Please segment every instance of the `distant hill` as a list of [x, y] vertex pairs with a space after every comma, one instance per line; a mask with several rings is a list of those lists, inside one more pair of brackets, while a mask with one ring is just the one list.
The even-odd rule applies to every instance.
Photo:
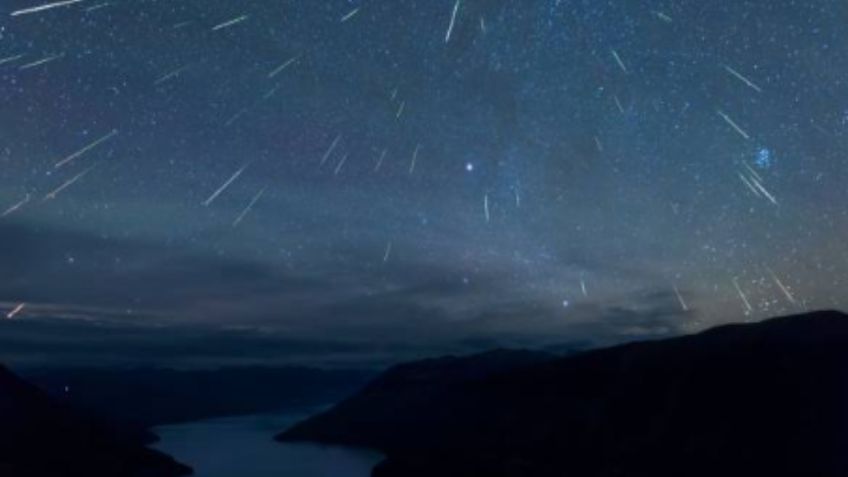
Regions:
[[278, 440], [305, 440], [369, 447], [382, 451], [388, 458], [374, 470], [375, 477], [461, 477], [564, 476], [587, 477], [630, 476], [848, 476], [848, 316], [837, 312], [819, 312], [747, 324], [721, 326], [696, 335], [623, 345], [562, 358], [528, 355], [518, 352], [424, 361], [395, 367], [376, 379], [361, 392], [279, 435]]
[[327, 370], [299, 367], [237, 367], [208, 370], [178, 370], [154, 368], [121, 369], [117, 368], [60, 368], [23, 369], [20, 375], [58, 399], [84, 411], [112, 422], [127, 424], [142, 428], [221, 416], [279, 411], [308, 411], [317, 405], [333, 403], [361, 389], [375, 374], [369, 371]]
[[44, 392], [20, 379], [4, 368], [0, 366], [0, 475], [14, 477], [68, 477], [75, 476], [98, 477], [173, 477], [191, 474], [191, 469], [158, 452], [152, 450], [113, 429], [81, 415], [53, 399]]
[[476, 386], [495, 375], [556, 359], [552, 354], [515, 350], [500, 350], [463, 357], [452, 356], [425, 360], [395, 366], [386, 371], [359, 393], [335, 406], [328, 412], [311, 418], [280, 436], [283, 440], [312, 440], [330, 443], [341, 443], [386, 450], [385, 445], [398, 438], [408, 443], [403, 446], [414, 446], [436, 437], [459, 409], [477, 405], [479, 396], [468, 392], [468, 388]]

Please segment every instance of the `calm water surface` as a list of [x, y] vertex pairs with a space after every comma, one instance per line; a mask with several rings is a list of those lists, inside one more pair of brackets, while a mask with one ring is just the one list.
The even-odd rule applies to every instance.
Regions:
[[371, 469], [382, 459], [379, 454], [371, 451], [341, 447], [306, 444], [276, 443], [272, 438], [276, 434], [306, 416], [286, 414], [282, 415], [260, 415], [223, 418], [157, 427], [153, 431], [162, 438], [153, 447], [194, 468], [196, 477], [369, 477]]

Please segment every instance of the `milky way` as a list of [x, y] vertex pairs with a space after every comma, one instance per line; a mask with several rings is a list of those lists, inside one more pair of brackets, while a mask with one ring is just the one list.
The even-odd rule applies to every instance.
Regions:
[[48, 352], [38, 341], [71, 325], [122, 331], [91, 339], [119, 343], [127, 326], [164, 339], [170, 333], [250, 333], [287, 339], [380, 346], [475, 347], [611, 341], [697, 330], [711, 325], [820, 308], [845, 307], [844, 283], [848, 272], [846, 186], [848, 5], [834, 0], [811, 2], [774, 1], [414, 0], [311, 1], [135, 0], [57, 2], [13, 0], [0, 7], [0, 299], [8, 337], [30, 325], [31, 355]]

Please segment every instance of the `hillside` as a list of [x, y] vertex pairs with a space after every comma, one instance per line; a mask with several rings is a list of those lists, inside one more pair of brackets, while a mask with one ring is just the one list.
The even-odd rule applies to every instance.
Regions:
[[148, 449], [141, 443], [115, 430], [80, 414], [63, 404], [58, 402], [36, 387], [25, 382], [4, 368], [0, 368], [0, 476], [27, 477], [62, 477], [66, 476], [109, 477], [172, 477], [191, 474], [191, 469], [158, 452]]
[[392, 368], [356, 395], [279, 435], [280, 440], [306, 440], [372, 447], [388, 455], [373, 475], [381, 477], [420, 476], [633, 476], [793, 475], [848, 476], [848, 375], [848, 317], [838, 312], [818, 312], [755, 323], [723, 326], [690, 336], [630, 344], [565, 357], [526, 362], [462, 378], [464, 360], [429, 361]]

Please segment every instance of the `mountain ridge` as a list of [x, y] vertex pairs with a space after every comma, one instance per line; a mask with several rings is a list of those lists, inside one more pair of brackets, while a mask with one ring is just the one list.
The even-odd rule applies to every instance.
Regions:
[[848, 457], [841, 451], [848, 440], [848, 374], [848, 316], [837, 311], [825, 311], [772, 319], [757, 323], [723, 325], [694, 335], [625, 344], [564, 357], [550, 357], [462, 380], [439, 380], [437, 367], [449, 362], [430, 361], [416, 366], [432, 367], [425, 379], [414, 380], [416, 365], [394, 367], [373, 381], [360, 393], [278, 435], [278, 440], [310, 440], [375, 448], [388, 456], [373, 472], [380, 477], [439, 475], [444, 476], [513, 476], [712, 475], [848, 475]]
[[84, 475], [91, 477], [174, 477], [191, 474], [190, 468], [159, 452], [146, 448], [143, 444], [117, 432], [107, 425], [76, 412], [69, 407], [55, 400], [35, 386], [22, 380], [4, 366], [0, 365], [0, 420], [4, 424], [0, 428], [0, 474], [18, 477], [58, 477]]
[[301, 411], [314, 409], [316, 403], [332, 403], [361, 388], [377, 372], [354, 370], [331, 370], [298, 366], [275, 367], [243, 366], [193, 370], [145, 367], [123, 368], [61, 367], [21, 369], [20, 375], [59, 400], [104, 420], [142, 429], [157, 426], [227, 416], [274, 412], [282, 410]]

